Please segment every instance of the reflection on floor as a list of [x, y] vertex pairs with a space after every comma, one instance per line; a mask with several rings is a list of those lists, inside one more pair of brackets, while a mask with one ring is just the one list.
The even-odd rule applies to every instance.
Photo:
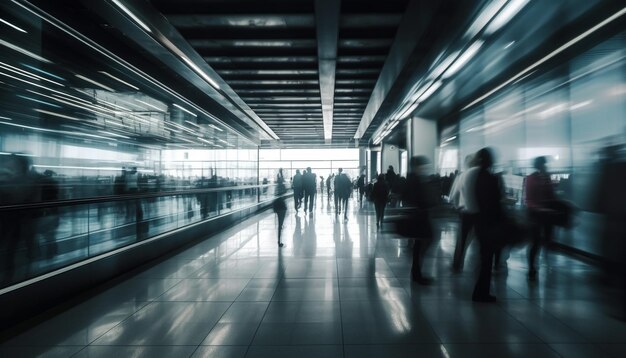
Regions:
[[276, 244], [276, 218], [270, 213], [262, 214], [155, 265], [143, 268], [123, 282], [88, 300], [3, 343], [0, 347], [0, 356], [101, 357], [338, 357], [626, 357], [626, 323], [613, 318], [611, 304], [620, 294], [597, 284], [595, 268], [555, 253], [543, 257], [538, 284], [529, 284], [526, 279], [525, 251], [521, 249], [511, 252], [507, 270], [500, 270], [494, 277], [493, 291], [498, 297], [497, 304], [476, 304], [471, 302], [476, 256], [475, 247], [470, 248], [463, 274], [453, 274], [450, 269], [457, 228], [456, 220], [447, 219], [437, 220], [439, 238], [428, 253], [424, 269], [437, 279], [432, 287], [415, 286], [409, 281], [410, 253], [407, 242], [376, 232], [371, 208], [351, 209], [347, 223], [335, 216], [333, 207], [322, 197], [313, 216], [289, 212], [285, 225], [285, 248], [279, 250]]

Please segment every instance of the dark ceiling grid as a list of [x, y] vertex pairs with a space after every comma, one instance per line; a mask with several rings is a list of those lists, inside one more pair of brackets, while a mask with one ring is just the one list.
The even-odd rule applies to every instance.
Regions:
[[394, 39], [396, 31], [408, 2], [407, 0], [392, 1], [367, 1], [343, 0], [342, 4], [339, 34], [335, 97], [333, 134], [334, 141], [339, 142], [350, 143], [357, 129], [368, 101]]
[[[152, 3], [187, 40], [206, 61], [280, 138], [284, 146], [293, 146], [299, 144], [324, 145], [324, 130], [319, 75], [315, 12], [315, 0], [153, 0]], [[332, 145], [345, 146], [353, 144], [353, 137], [388, 53], [408, 0], [371, 1], [367, 0], [342, 0], [339, 20], [333, 114]]]

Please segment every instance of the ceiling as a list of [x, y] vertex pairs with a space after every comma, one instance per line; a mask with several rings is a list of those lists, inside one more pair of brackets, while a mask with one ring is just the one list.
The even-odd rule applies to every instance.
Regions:
[[[291, 146], [330, 143], [325, 141], [322, 97], [329, 94], [332, 107], [332, 145], [350, 145], [384, 64], [409, 0], [365, 1], [361, 0], [327, 1], [301, 0], [235, 1], [153, 0], [151, 2], [233, 90], [278, 136], [282, 145]], [[320, 56], [329, 55], [331, 69], [322, 69], [322, 87], [320, 83]], [[334, 84], [323, 83], [333, 76]]]

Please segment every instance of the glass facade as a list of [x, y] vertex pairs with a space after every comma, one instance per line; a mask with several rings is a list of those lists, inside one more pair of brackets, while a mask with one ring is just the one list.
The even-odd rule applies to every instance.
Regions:
[[[537, 156], [548, 156], [548, 167], [560, 196], [573, 202], [582, 209], [579, 215], [580, 222], [573, 231], [561, 230], [556, 237], [562, 242], [594, 254], [602, 254], [601, 241], [594, 239], [600, 235], [601, 219], [594, 206], [602, 163], [607, 157], [607, 151], [626, 144], [626, 36], [623, 32], [550, 71], [539, 75], [531, 80], [521, 82], [511, 89], [479, 107], [463, 113], [459, 124], [458, 139], [452, 142], [444, 143], [449, 135], [441, 136], [440, 162], [445, 162], [449, 151], [458, 147], [459, 164], [467, 156], [486, 146], [494, 148], [496, 156], [496, 172], [502, 172], [509, 193], [521, 206], [523, 195], [523, 177], [533, 172], [532, 161]], [[623, 158], [614, 153], [613, 159]]]
[[291, 178], [299, 168], [301, 172], [308, 167], [311, 167], [313, 172], [319, 177], [326, 177], [332, 173], [336, 173], [340, 167], [350, 178], [355, 179], [359, 176], [359, 148], [350, 149], [261, 149], [259, 156], [259, 176], [260, 180], [266, 179], [271, 182], [276, 176], [278, 169], [283, 168], [285, 178]]

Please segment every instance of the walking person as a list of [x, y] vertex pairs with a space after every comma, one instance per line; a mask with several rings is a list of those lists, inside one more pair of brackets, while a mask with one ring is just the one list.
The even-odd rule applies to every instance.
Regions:
[[284, 221], [286, 216], [287, 207], [283, 196], [286, 192], [286, 188], [284, 182], [284, 178], [282, 168], [278, 172], [276, 183], [277, 183], [276, 192], [276, 198], [273, 203], [273, 211], [277, 214], [278, 224], [278, 246], [283, 247], [284, 245], [281, 240]]
[[384, 217], [384, 213], [389, 197], [389, 189], [386, 182], [383, 174], [380, 174], [374, 184], [371, 194], [375, 207], [376, 217], [376, 224], [377, 230], [381, 228]]
[[468, 244], [468, 239], [470, 232], [474, 229], [476, 217], [478, 210], [475, 193], [475, 184], [479, 169], [473, 155], [468, 155], [465, 159], [466, 170], [459, 175], [454, 182], [450, 191], [450, 201], [459, 212], [460, 222], [460, 229], [459, 236], [456, 243], [453, 259], [453, 272], [461, 272], [464, 262], [465, 254]]
[[411, 158], [410, 163], [410, 171], [406, 180], [406, 185], [401, 195], [403, 207], [407, 208], [408, 224], [411, 228], [411, 236], [415, 238], [413, 248], [411, 274], [411, 279], [421, 285], [428, 285], [432, 283], [432, 278], [423, 275], [422, 268], [423, 257], [433, 240], [433, 232], [430, 220], [429, 209], [436, 204], [436, 199], [433, 195], [434, 191], [432, 190], [427, 172], [430, 162], [425, 156], [416, 156]]
[[296, 212], [297, 212], [300, 207], [302, 202], [303, 190], [303, 185], [302, 176], [299, 169], [298, 169], [292, 180], [292, 185], [294, 196], [294, 205]]
[[542, 246], [550, 242], [553, 232], [553, 225], [550, 223], [549, 216], [555, 212], [549, 206], [556, 198], [550, 176], [547, 170], [547, 159], [543, 155], [534, 159], [533, 165], [536, 171], [526, 178], [526, 196], [525, 201], [529, 219], [531, 224], [532, 242], [528, 252], [528, 263], [529, 267], [528, 278], [529, 281], [537, 281], [536, 257]]
[[308, 211], [312, 216], [313, 210], [314, 200], [316, 192], [316, 180], [315, 175], [310, 167], [308, 167], [305, 174], [303, 176], [302, 180], [303, 184], [304, 196], [304, 212]]
[[366, 178], [365, 171], [363, 171], [360, 175], [357, 180], [357, 185], [359, 196], [359, 203], [362, 207], [363, 198], [365, 191], [366, 182]]
[[335, 180], [335, 190], [337, 199], [337, 203], [339, 207], [338, 213], [339, 215], [343, 209], [344, 216], [344, 220], [347, 221], [348, 219], [347, 215], [348, 207], [348, 201], [350, 197], [352, 190], [352, 183], [347, 175], [344, 173], [342, 168], [339, 168], [338, 173]]
[[475, 228], [480, 248], [480, 267], [478, 279], [475, 286], [472, 298], [473, 302], [496, 302], [496, 297], [490, 294], [490, 285], [491, 281], [493, 260], [497, 245], [498, 226], [503, 218], [501, 203], [502, 192], [499, 186], [500, 182], [496, 176], [490, 172], [493, 162], [493, 154], [489, 148], [483, 148], [476, 153], [476, 158], [479, 169], [474, 187], [478, 212], [476, 215]]

